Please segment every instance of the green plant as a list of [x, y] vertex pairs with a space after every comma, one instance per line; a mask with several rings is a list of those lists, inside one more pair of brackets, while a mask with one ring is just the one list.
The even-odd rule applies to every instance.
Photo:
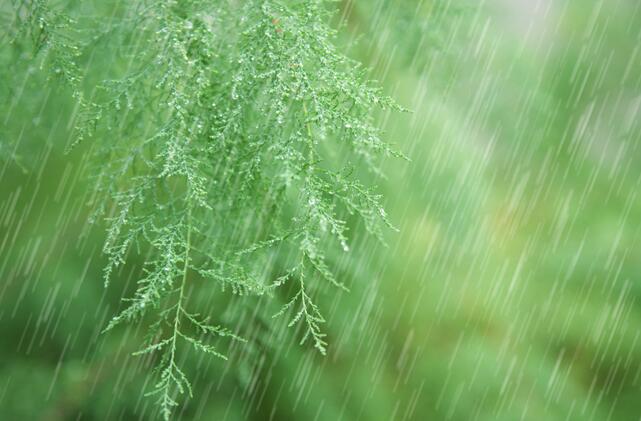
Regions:
[[[370, 233], [382, 239], [382, 226], [391, 226], [374, 190], [360, 183], [349, 160], [336, 158], [336, 151], [348, 152], [374, 171], [378, 155], [398, 155], [382, 140], [371, 116], [372, 107], [401, 109], [368, 82], [358, 64], [342, 55], [334, 44], [334, 31], [329, 24], [332, 14], [324, 1], [251, 0], [242, 3], [193, 0], [161, 2], [137, 1], [118, 11], [118, 20], [84, 42], [84, 46], [100, 43], [115, 57], [108, 81], [101, 82], [91, 100], [84, 99], [76, 61], [79, 47], [58, 35], [61, 27], [72, 31], [74, 26], [50, 11], [42, 1], [24, 15], [35, 25], [38, 51], [43, 45], [54, 59], [54, 68], [72, 88], [78, 104], [76, 144], [86, 138], [98, 163], [91, 201], [107, 224], [105, 283], [136, 253], [144, 257], [145, 267], [134, 294], [105, 330], [126, 322], [144, 323], [149, 333], [147, 343], [134, 355], [157, 354], [159, 380], [150, 394], [158, 396], [164, 418], [169, 418], [178, 394], [191, 393], [191, 385], [176, 356], [183, 345], [222, 358], [226, 356], [211, 343], [211, 337], [243, 338], [189, 309], [190, 294], [198, 292], [188, 283], [215, 282], [237, 294], [273, 294], [280, 286], [291, 284], [294, 291], [274, 317], [290, 314], [289, 327], [301, 322], [305, 326], [301, 344], [309, 340], [322, 355], [328, 346], [321, 328], [324, 319], [313, 299], [314, 284], [323, 281], [343, 290], [348, 288], [334, 276], [325, 256], [326, 249], [337, 246], [348, 252], [347, 215], [357, 215]], [[63, 26], [42, 22], [64, 22]]]
[[[9, 137], [5, 127], [15, 113], [20, 111], [19, 103], [25, 100], [23, 93], [28, 82], [43, 73], [49, 81], [58, 80], [72, 89], [72, 96], [81, 108], [85, 108], [89, 105], [84, 99], [81, 88], [82, 74], [77, 62], [82, 47], [73, 36], [74, 20], [67, 15], [49, 7], [45, 0], [22, 1], [12, 0], [0, 6], [0, 43], [4, 48], [0, 49], [0, 66], [2, 70], [0, 81], [0, 95], [3, 101], [3, 115], [0, 126], [0, 159], [8, 158], [26, 170], [26, 166], [16, 151], [19, 140]], [[32, 110], [35, 116], [42, 110]]]

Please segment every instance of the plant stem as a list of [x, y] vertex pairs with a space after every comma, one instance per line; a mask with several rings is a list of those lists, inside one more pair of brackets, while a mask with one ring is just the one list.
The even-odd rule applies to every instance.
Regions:
[[179, 323], [180, 315], [182, 311], [182, 302], [184, 294], [184, 289], [186, 282], [189, 265], [189, 259], [191, 239], [191, 233], [192, 229], [191, 220], [191, 206], [188, 206], [187, 219], [187, 233], [184, 264], [183, 271], [179, 293], [179, 296], [177, 304], [176, 314], [174, 322], [174, 332], [172, 342], [172, 362], [173, 360], [173, 353], [175, 349], [175, 345], [176, 341]]
[[[185, 255], [183, 271], [177, 304], [176, 305], [176, 310], [174, 322], [173, 334], [171, 344], [171, 352], [169, 362], [169, 370], [173, 371], [176, 366], [175, 361], [176, 344], [179, 333], [180, 317], [183, 310], [182, 304], [189, 265], [189, 259], [191, 243], [191, 233], [192, 229], [191, 216], [191, 203], [188, 203], [187, 214], [187, 231], [185, 251]], [[169, 392], [169, 387], [164, 391], [166, 396]]]

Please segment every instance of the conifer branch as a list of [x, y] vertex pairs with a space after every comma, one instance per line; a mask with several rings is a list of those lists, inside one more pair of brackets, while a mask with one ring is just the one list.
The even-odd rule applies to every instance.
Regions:
[[[169, 418], [180, 394], [191, 393], [191, 385], [178, 360], [183, 345], [226, 359], [224, 354], [203, 340], [204, 335], [242, 340], [239, 336], [188, 311], [186, 285], [188, 273], [238, 295], [261, 295], [290, 283], [293, 295], [276, 315], [292, 312], [289, 326], [303, 322], [302, 345], [310, 338], [321, 355], [327, 351], [326, 335], [320, 328], [325, 321], [312, 291], [319, 280], [343, 291], [349, 288], [335, 276], [327, 251], [334, 247], [349, 253], [350, 234], [348, 220], [351, 214], [363, 221], [367, 231], [382, 240], [384, 227], [391, 226], [374, 190], [358, 181], [351, 162], [335, 162], [327, 151], [348, 150], [344, 157], [376, 173], [378, 156], [400, 155], [383, 140], [371, 114], [374, 108], [402, 110], [368, 81], [364, 70], [335, 47], [335, 31], [330, 27], [331, 11], [324, 0], [296, 1], [254, 0], [212, 3], [206, 0], [156, 2], [137, 0], [126, 5], [116, 29], [106, 28], [103, 34], [71, 46], [63, 35], [71, 25], [49, 24], [36, 34], [36, 46], [46, 49], [71, 87], [78, 106], [76, 146], [84, 138], [92, 138], [91, 150], [96, 163], [92, 198], [97, 217], [106, 223], [104, 284], [108, 285], [135, 254], [145, 262], [133, 296], [122, 300], [126, 307], [105, 326], [108, 331], [124, 323], [142, 323], [153, 334], [135, 355], [158, 355], [159, 380], [151, 394], [157, 395], [164, 418]], [[77, 58], [98, 39], [113, 56], [113, 68], [90, 101], [83, 93]], [[49, 22], [64, 22], [49, 7], [37, 10]]]

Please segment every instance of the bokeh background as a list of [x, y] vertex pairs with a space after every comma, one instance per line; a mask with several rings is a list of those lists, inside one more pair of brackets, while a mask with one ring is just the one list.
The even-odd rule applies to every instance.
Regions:
[[[363, 62], [387, 92], [413, 112], [379, 114], [386, 136], [412, 159], [382, 161], [387, 178], [372, 179], [386, 198], [387, 210], [400, 232], [388, 232], [386, 248], [355, 227], [351, 253], [333, 257], [351, 293], [323, 293], [317, 298], [328, 319], [329, 351], [325, 358], [297, 342], [296, 332], [269, 318], [260, 319], [254, 309], [269, 305], [259, 299], [237, 302], [213, 291], [200, 299], [237, 323], [251, 323], [256, 339], [251, 347], [231, 347], [229, 363], [189, 354], [184, 357], [196, 391], [175, 417], [187, 420], [632, 420], [641, 419], [641, 68], [641, 4], [636, 0], [501, 0], [475, 1], [346, 0], [339, 3], [340, 42], [348, 47], [349, 55]], [[0, 420], [109, 420], [156, 419], [156, 406], [143, 395], [149, 384], [150, 361], [130, 356], [143, 332], [133, 328], [100, 335], [106, 321], [117, 311], [121, 295], [135, 282], [135, 268], [121, 271], [110, 289], [102, 288], [102, 226], [88, 226], [87, 144], [65, 155], [75, 105], [68, 89], [16, 58], [16, 52], [0, 45], [2, 66], [12, 66], [11, 77], [0, 81], [0, 140], [3, 152], [0, 167]], [[111, 2], [95, 2], [94, 13], [109, 13]], [[90, 58], [96, 63], [110, 63], [98, 50]]]

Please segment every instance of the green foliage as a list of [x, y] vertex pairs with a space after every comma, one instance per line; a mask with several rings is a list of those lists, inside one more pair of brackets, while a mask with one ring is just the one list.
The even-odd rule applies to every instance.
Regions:
[[[134, 2], [121, 11], [118, 24], [102, 30], [110, 35], [105, 49], [127, 65], [112, 69], [109, 79], [101, 83], [91, 102], [83, 99], [76, 59], [79, 49], [57, 31], [73, 24], [38, 1], [28, 10], [16, 7], [16, 16], [25, 15], [23, 27], [37, 50], [48, 49], [53, 68], [71, 87], [78, 106], [76, 142], [89, 140], [95, 161], [95, 189], [91, 198], [97, 217], [107, 221], [105, 284], [125, 265], [133, 252], [144, 256], [145, 270], [133, 295], [105, 330], [110, 330], [123, 323], [141, 323], [149, 329], [148, 344], [133, 355], [158, 355], [158, 382], [150, 395], [157, 395], [165, 419], [177, 404], [176, 394], [191, 394], [191, 385], [178, 360], [179, 347], [184, 346], [222, 358], [226, 356], [206, 341], [212, 337], [242, 338], [189, 312], [189, 298], [202, 282], [215, 282], [237, 294], [273, 294], [278, 287], [293, 285], [291, 298], [274, 317], [291, 313], [290, 327], [302, 322], [304, 329], [301, 345], [310, 337], [316, 349], [325, 355], [327, 343], [320, 326], [325, 321], [313, 299], [314, 284], [323, 281], [341, 289], [347, 289], [334, 275], [324, 256], [329, 246], [349, 251], [346, 215], [359, 216], [368, 231], [382, 239], [381, 226], [391, 226], [380, 204], [380, 197], [356, 179], [351, 164], [332, 153], [343, 148], [374, 172], [378, 155], [399, 155], [383, 142], [370, 114], [373, 107], [401, 110], [395, 103], [367, 82], [360, 66], [340, 53], [334, 43], [335, 34], [328, 24], [332, 13], [323, 1], [298, 2], [248, 1], [241, 5], [194, 0], [181, 2]], [[95, 36], [84, 44], [89, 49], [100, 36]]]
[[[100, 253], [105, 237], [103, 226], [87, 227], [89, 196], [98, 208], [108, 191], [95, 189], [95, 179], [116, 167], [106, 152], [110, 142], [120, 143], [119, 160], [126, 156], [126, 135], [135, 143], [156, 133], [169, 110], [151, 88], [146, 112], [140, 82], [126, 88], [139, 114], [121, 97], [119, 111], [109, 110], [110, 91], [145, 63], [139, 59], [164, 50], [153, 42], [156, 15], [143, 13], [148, 4], [106, 0], [51, 0], [50, 7], [75, 18], [73, 24], [55, 31], [81, 48], [76, 60], [85, 100], [97, 105], [81, 113], [69, 84], [53, 72], [51, 53], [36, 52], [27, 36], [0, 43], [0, 143], [8, 159], [0, 169], [0, 342], [0, 420], [157, 419], [162, 391], [144, 399], [160, 380], [172, 381], [167, 398], [180, 403], [171, 416], [180, 420], [421, 419], [541, 420], [634, 419], [639, 411], [641, 259], [639, 182], [640, 92], [639, 10], [634, 0], [615, 0], [611, 3], [549, 2], [542, 8], [525, 1], [485, 3], [489, 8], [463, 1], [341, 1], [332, 21], [341, 26], [336, 45], [350, 45], [351, 37], [363, 37], [348, 53], [370, 66], [385, 90], [415, 110], [413, 114], [375, 113], [388, 139], [398, 139], [414, 161], [385, 160], [382, 168], [389, 178], [375, 182], [335, 135], [318, 145], [322, 167], [345, 181], [378, 184], [391, 220], [399, 222], [400, 234], [388, 236], [389, 249], [367, 236], [362, 218], [350, 216], [346, 204], [336, 202], [337, 216], [344, 224], [349, 254], [330, 230], [315, 244], [334, 280], [352, 290], [347, 294], [319, 274], [305, 258], [304, 289], [327, 323], [317, 323], [329, 344], [325, 358], [313, 350], [314, 338], [309, 334], [305, 346], [296, 346], [309, 330], [303, 312], [292, 329], [285, 328], [302, 310], [299, 268], [303, 238], [290, 220], [303, 210], [295, 188], [282, 194], [281, 217], [262, 220], [276, 225], [271, 234], [254, 230], [259, 222], [248, 212], [240, 219], [231, 211], [215, 220], [219, 237], [237, 245], [206, 267], [197, 249], [185, 255], [186, 220], [177, 232], [159, 222], [152, 237], [133, 239], [112, 271], [108, 290], [101, 281], [106, 260]], [[157, 308], [147, 304], [142, 315], [99, 335], [112, 317], [137, 298], [138, 279], [161, 279], [159, 268], [165, 262], [174, 267], [172, 291]], [[167, 364], [185, 259], [200, 270], [188, 269], [175, 349], [175, 367]], [[214, 43], [219, 81], [236, 65], [221, 58], [240, 51]], [[14, 3], [0, 0], [0, 33], [14, 26]], [[73, 126], [86, 127], [85, 140], [65, 155]], [[240, 42], [241, 28], [233, 23], [215, 34]], [[180, 334], [198, 341], [227, 360], [202, 352]], [[113, 201], [104, 204], [104, 216], [115, 219], [119, 210]], [[175, 175], [172, 192], [185, 193], [184, 177]], [[475, 7], [468, 13], [449, 13], [461, 3]], [[139, 161], [128, 174], [149, 173]], [[189, 379], [194, 398], [189, 395], [178, 369]], [[91, 114], [103, 110], [102, 119], [92, 127]], [[229, 9], [224, 21], [229, 22], [241, 12]], [[192, 245], [203, 240], [192, 225]], [[141, 215], [140, 202], [133, 202], [131, 214]], [[260, 161], [259, 168], [274, 168], [279, 163]], [[272, 317], [294, 298], [294, 303], [277, 318]], [[115, 192], [131, 182], [123, 175]], [[97, 153], [87, 173], [87, 154]], [[244, 284], [226, 282], [228, 272]], [[194, 207], [194, 221], [205, 212]]]
[[66, 15], [50, 8], [45, 0], [24, 1], [12, 0], [0, 6], [0, 43], [7, 47], [0, 50], [0, 66], [6, 70], [0, 80], [0, 96], [6, 104], [0, 126], [0, 159], [8, 159], [18, 163], [25, 171], [27, 166], [16, 152], [19, 140], [9, 137], [6, 127], [20, 101], [28, 79], [39, 73], [46, 75], [48, 81], [58, 80], [71, 88], [73, 98], [83, 107], [86, 105], [80, 88], [81, 74], [77, 61], [81, 51], [81, 46], [71, 32], [75, 22]]
[[11, 58], [27, 61], [31, 64], [37, 64], [40, 70], [46, 69], [46, 73], [59, 78], [73, 87], [74, 98], [80, 100], [81, 94], [79, 90], [81, 75], [76, 61], [81, 51], [81, 46], [71, 33], [75, 21], [65, 14], [49, 7], [46, 0], [23, 1], [11, 0], [12, 6], [9, 10], [8, 16], [4, 21], [5, 29], [0, 35], [1, 40], [11, 45], [15, 55]]

